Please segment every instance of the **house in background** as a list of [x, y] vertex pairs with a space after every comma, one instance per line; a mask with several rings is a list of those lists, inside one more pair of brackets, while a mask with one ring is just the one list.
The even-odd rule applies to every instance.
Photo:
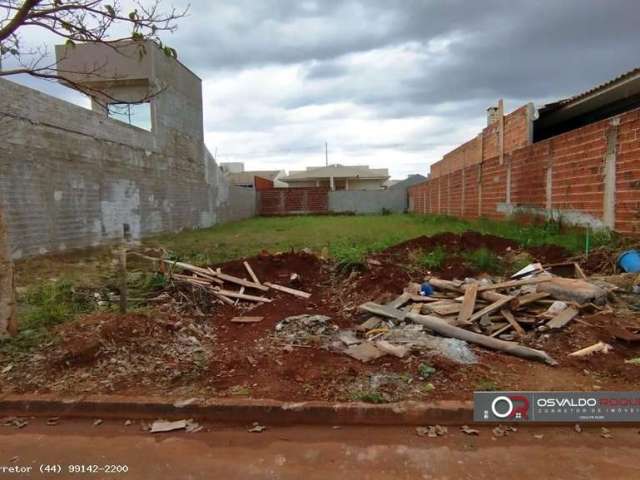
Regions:
[[287, 184], [280, 181], [281, 177], [285, 176], [285, 171], [281, 170], [265, 170], [245, 171], [243, 162], [227, 162], [220, 165], [225, 175], [232, 185], [259, 190], [263, 190], [276, 187], [287, 187]]
[[290, 171], [289, 175], [279, 179], [283, 182], [287, 183], [289, 187], [324, 187], [330, 190], [381, 190], [386, 188], [384, 185], [389, 178], [388, 169], [373, 169], [366, 166], [348, 166], [337, 164], [321, 167], [307, 167], [306, 170], [298, 171]]

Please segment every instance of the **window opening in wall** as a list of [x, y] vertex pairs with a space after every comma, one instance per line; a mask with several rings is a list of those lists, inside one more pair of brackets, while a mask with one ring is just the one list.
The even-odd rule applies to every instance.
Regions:
[[145, 103], [131, 104], [110, 104], [107, 106], [108, 110], [108, 116], [112, 118], [148, 131], [152, 131], [151, 112], [151, 107], [150, 102], [143, 102]]

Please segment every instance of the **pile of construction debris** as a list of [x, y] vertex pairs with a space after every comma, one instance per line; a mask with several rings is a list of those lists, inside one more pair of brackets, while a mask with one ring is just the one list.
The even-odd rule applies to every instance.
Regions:
[[[497, 282], [487, 277], [479, 279], [468, 278], [463, 281], [449, 281], [433, 277], [427, 278], [423, 284], [409, 284], [401, 295], [386, 305], [369, 302], [359, 305], [359, 310], [372, 315], [354, 331], [338, 332], [331, 348], [365, 362], [388, 354], [402, 358], [412, 349], [423, 347], [460, 363], [472, 363], [476, 359], [466, 343], [471, 343], [524, 358], [554, 365], [558, 363], [544, 351], [532, 348], [523, 344], [537, 345], [538, 337], [562, 329], [572, 321], [577, 321], [582, 310], [600, 311], [606, 308], [608, 290], [581, 278], [566, 278], [551, 273], [556, 266], [543, 267], [539, 264], [532, 264], [514, 275], [510, 280]], [[602, 342], [569, 355], [581, 356], [611, 348]]]
[[[226, 304], [234, 306], [249, 307], [272, 302], [272, 299], [267, 296], [269, 291], [274, 290], [305, 299], [311, 298], [311, 294], [300, 290], [274, 283], [260, 281], [251, 266], [247, 261], [243, 263], [250, 280], [227, 274], [219, 268], [215, 269], [199, 267], [188, 263], [152, 257], [148, 257], [134, 252], [129, 253], [152, 261], [159, 266], [158, 270], [167, 278], [168, 284], [177, 287], [186, 287], [190, 290], [186, 293], [177, 288], [172, 291], [183, 300], [199, 309], [204, 305], [211, 307], [217, 304]], [[155, 298], [156, 301], [164, 301], [170, 292], [166, 291], [160, 296]], [[250, 323], [256, 319], [244, 321], [239, 316], [236, 323]], [[291, 274], [290, 282], [295, 283], [297, 279], [297, 274]], [[233, 286], [239, 290], [232, 290]], [[179, 271], [188, 273], [177, 273]], [[201, 298], [197, 299], [198, 294]]]

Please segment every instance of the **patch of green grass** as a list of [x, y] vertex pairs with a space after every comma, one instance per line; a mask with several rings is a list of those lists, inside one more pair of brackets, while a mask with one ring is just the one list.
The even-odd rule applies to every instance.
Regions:
[[359, 401], [363, 402], [376, 404], [387, 403], [383, 396], [379, 392], [373, 391], [360, 391], [352, 393], [352, 400]]
[[[158, 236], [144, 241], [148, 246], [160, 246], [171, 252], [174, 258], [200, 265], [216, 264], [246, 256], [253, 256], [264, 250], [274, 253], [307, 248], [317, 252], [327, 248], [333, 258], [346, 265], [360, 265], [366, 256], [394, 244], [423, 235], [432, 235], [443, 232], [461, 233], [468, 230], [505, 237], [516, 241], [525, 246], [541, 245], [547, 243], [558, 244], [574, 252], [585, 251], [585, 231], [581, 229], [570, 229], [552, 221], [541, 225], [523, 225], [514, 221], [496, 221], [485, 219], [467, 220], [441, 215], [387, 214], [382, 215], [335, 215], [272, 217], [258, 217], [208, 228]], [[591, 232], [591, 247], [609, 243], [610, 239], [602, 234], [595, 234]], [[441, 252], [426, 260], [436, 263]]]
[[496, 382], [490, 379], [481, 379], [477, 384], [476, 386], [476, 390], [483, 391], [495, 391], [499, 390], [499, 387]]
[[65, 280], [50, 282], [42, 282], [27, 289], [25, 293], [19, 297], [19, 332], [17, 336], [0, 340], [0, 352], [10, 355], [24, 353], [53, 338], [50, 331], [52, 327], [72, 319], [78, 314], [93, 311], [97, 305], [90, 291], [75, 288], [72, 282]]
[[441, 267], [447, 257], [447, 253], [445, 249], [441, 246], [437, 246], [432, 250], [424, 254], [418, 259], [418, 263], [422, 266], [428, 269], [437, 269]]
[[471, 264], [476, 269], [482, 272], [495, 273], [500, 273], [503, 269], [502, 261], [494, 252], [484, 247], [470, 252], [466, 252], [464, 255], [465, 260]]

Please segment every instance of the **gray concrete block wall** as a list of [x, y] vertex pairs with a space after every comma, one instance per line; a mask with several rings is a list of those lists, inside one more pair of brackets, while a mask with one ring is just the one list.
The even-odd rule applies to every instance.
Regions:
[[337, 213], [342, 213], [349, 212], [359, 214], [378, 214], [385, 210], [396, 213], [403, 213], [407, 208], [407, 193], [406, 189], [393, 189], [389, 190], [366, 191], [364, 190], [356, 191], [329, 191], [329, 211]]
[[123, 237], [123, 225], [128, 225], [132, 238], [137, 239], [156, 233], [206, 227], [225, 221], [249, 217], [255, 215], [255, 200], [252, 192], [237, 192], [229, 186], [217, 165], [202, 143], [196, 140], [186, 149], [182, 148], [185, 140], [158, 148], [152, 134], [6, 80], [0, 80], [0, 200], [8, 229], [12, 259], [115, 242]]

